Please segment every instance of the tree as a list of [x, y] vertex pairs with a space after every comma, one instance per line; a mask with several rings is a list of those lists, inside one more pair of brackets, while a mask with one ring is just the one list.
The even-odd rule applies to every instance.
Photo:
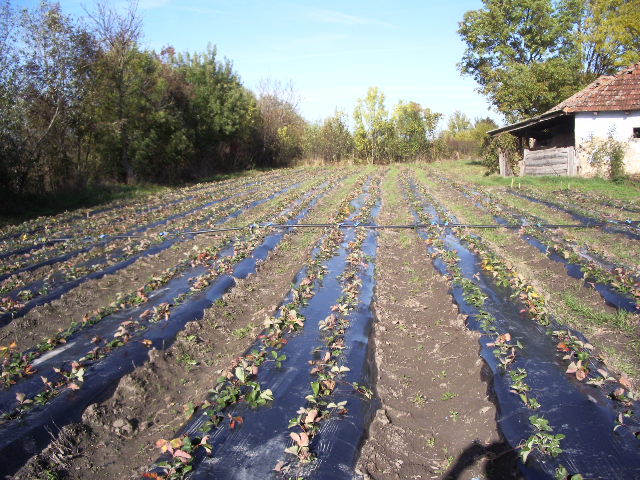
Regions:
[[459, 66], [462, 73], [472, 76], [479, 86], [479, 90], [510, 122], [544, 112], [581, 88], [600, 74], [612, 73], [621, 63], [637, 61], [640, 57], [638, 49], [640, 20], [637, 0], [561, 0], [557, 2], [550, 0], [483, 0], [484, 8], [466, 12], [458, 30], [467, 47]]
[[13, 12], [8, 1], [2, 6], [3, 14], [0, 37], [0, 62], [3, 72], [0, 76], [0, 101], [1, 121], [0, 134], [3, 171], [10, 189], [17, 192], [28, 190], [50, 191], [70, 186], [79, 176], [73, 161], [74, 140], [81, 122], [83, 104], [86, 100], [90, 74], [90, 65], [95, 57], [95, 47], [90, 36], [61, 13], [59, 5], [42, 1], [36, 9]]
[[216, 48], [209, 44], [205, 53], [192, 55], [186, 54], [172, 57], [172, 64], [180, 71], [189, 87], [190, 98], [189, 107], [189, 121], [194, 133], [193, 143], [201, 158], [198, 162], [209, 172], [214, 168], [232, 170], [254, 165], [254, 153], [247, 153], [247, 147], [253, 148], [255, 144], [252, 136], [255, 132], [257, 107], [255, 97], [242, 84], [230, 61], [226, 59], [222, 61], [218, 60]]
[[131, 184], [135, 177], [130, 155], [130, 120], [134, 114], [135, 103], [143, 96], [147, 86], [144, 81], [149, 78], [136, 73], [136, 60], [139, 60], [138, 43], [141, 36], [141, 20], [137, 12], [137, 3], [132, 0], [126, 13], [121, 14], [105, 0], [101, 0], [97, 5], [97, 11], [89, 16], [94, 22], [94, 32], [102, 49], [102, 64], [101, 73], [103, 81], [103, 88], [114, 93], [103, 100], [106, 100], [104, 115], [110, 118], [110, 129], [114, 130], [115, 135], [114, 142], [117, 148], [121, 180]]
[[257, 108], [259, 115], [259, 130], [263, 147], [263, 161], [267, 163], [273, 163], [282, 165], [287, 164], [293, 159], [301, 155], [305, 122], [297, 110], [299, 99], [291, 83], [285, 84], [269, 79], [263, 79], [258, 86]]
[[397, 137], [395, 157], [402, 161], [422, 159], [432, 159], [433, 149], [433, 143], [435, 140], [435, 132], [442, 115], [434, 112], [427, 108], [423, 109], [419, 103], [413, 102], [405, 103], [401, 100], [394, 109], [393, 120]]
[[376, 163], [382, 158], [384, 153], [388, 150], [388, 144], [391, 139], [391, 125], [388, 118], [388, 113], [384, 106], [385, 97], [378, 87], [370, 87], [365, 98], [359, 98], [353, 115], [355, 123], [355, 131], [354, 138], [357, 151], [372, 164]]
[[335, 163], [352, 155], [354, 150], [354, 142], [353, 137], [347, 125], [346, 115], [342, 112], [336, 111], [334, 115], [325, 119], [320, 129], [321, 151], [322, 156], [325, 161]]

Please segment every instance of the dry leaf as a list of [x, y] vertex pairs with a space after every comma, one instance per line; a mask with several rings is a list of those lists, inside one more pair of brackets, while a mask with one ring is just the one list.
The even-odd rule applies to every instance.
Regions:
[[623, 373], [619, 379], [619, 383], [624, 387], [630, 390], [632, 389], [632, 385], [630, 380], [628, 376], [627, 375]]

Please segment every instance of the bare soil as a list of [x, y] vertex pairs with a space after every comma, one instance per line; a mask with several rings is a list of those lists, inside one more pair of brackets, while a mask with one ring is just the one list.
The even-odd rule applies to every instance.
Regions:
[[[499, 233], [500, 239], [489, 240], [490, 234], [480, 230], [472, 232], [483, 237], [485, 242], [496, 252], [513, 265], [516, 271], [520, 274], [544, 296], [548, 303], [551, 314], [561, 323], [583, 332], [595, 347], [596, 351], [611, 368], [619, 374], [623, 371], [632, 377], [631, 381], [636, 384], [640, 381], [637, 377], [640, 369], [633, 367], [640, 364], [640, 350], [637, 339], [640, 335], [640, 314], [630, 315], [630, 323], [636, 326], [634, 332], [622, 331], [614, 325], [590, 323], [581, 315], [571, 311], [566, 304], [566, 297], [570, 296], [595, 313], [612, 314], [616, 313], [616, 308], [607, 303], [596, 290], [585, 284], [583, 280], [570, 277], [561, 263], [552, 260], [511, 230], [501, 229]], [[468, 213], [463, 213], [455, 205], [464, 205], [472, 211], [482, 212], [471, 201], [454, 189], [439, 185], [430, 188], [431, 193], [454, 213], [461, 222], [470, 224], [474, 221]]]
[[[425, 244], [413, 230], [380, 230], [376, 266], [375, 322], [372, 337], [376, 367], [375, 391], [380, 403], [361, 450], [355, 475], [366, 480], [407, 479], [431, 479], [492, 480], [519, 478], [515, 470], [517, 452], [502, 441], [496, 420], [498, 413], [491, 394], [492, 374], [478, 353], [480, 334], [470, 330], [452, 299], [450, 282], [433, 267]], [[149, 351], [149, 361], [121, 379], [108, 398], [85, 409], [81, 421], [51, 433], [53, 442], [12, 477], [19, 480], [49, 478], [87, 479], [139, 478], [159, 456], [156, 440], [175, 438], [180, 427], [200, 408], [219, 375], [231, 368], [254, 342], [267, 316], [273, 314], [290, 288], [293, 277], [310, 258], [311, 248], [323, 231], [302, 228], [287, 237], [259, 266], [257, 274], [239, 282], [222, 300], [206, 311], [203, 320], [189, 323], [170, 347]], [[546, 297], [553, 315], [560, 321], [583, 331], [602, 354], [612, 351], [626, 361], [640, 365], [637, 334], [623, 334], [611, 325], [583, 323], [566, 305], [566, 294], [577, 298], [592, 311], [609, 314], [616, 312], [592, 289], [568, 275], [562, 265], [549, 259], [514, 232], [504, 231], [494, 237], [480, 230], [478, 234]], [[184, 242], [153, 257], [143, 258], [115, 274], [84, 283], [53, 303], [35, 309], [0, 330], [0, 346], [16, 341], [20, 351], [29, 348], [91, 312], [114, 301], [117, 294], [135, 291], [152, 275], [177, 264], [195, 250], [201, 250], [213, 241], [210, 236]], [[406, 204], [392, 188], [383, 188], [383, 208], [377, 222], [381, 224], [413, 223]], [[462, 221], [471, 220], [475, 205], [452, 188], [441, 185], [429, 190]], [[318, 203], [305, 222], [324, 223], [350, 189], [339, 183]], [[274, 207], [268, 203], [238, 218], [244, 223]]]
[[[150, 351], [150, 361], [122, 379], [111, 396], [103, 402], [89, 406], [82, 416], [83, 423], [66, 426], [57, 436], [53, 445], [34, 458], [14, 477], [18, 480], [40, 478], [48, 471], [62, 472], [70, 479], [86, 479], [89, 471], [91, 478], [138, 478], [158, 458], [160, 451], [154, 446], [157, 439], [173, 439], [179, 427], [190, 418], [189, 410], [202, 404], [219, 375], [250, 347], [261, 330], [264, 319], [273, 313], [290, 288], [293, 277], [309, 258], [312, 246], [322, 233], [318, 230], [299, 230], [290, 235], [260, 264], [258, 272], [241, 281], [219, 302], [209, 309], [201, 321], [189, 323], [171, 347], [163, 351], [154, 350]], [[326, 215], [346, 193], [343, 188], [320, 201], [308, 220], [312, 222], [326, 221]]]
[[[508, 454], [496, 428], [495, 408], [487, 394], [490, 372], [479, 355], [479, 334], [466, 329], [464, 316], [459, 314], [450, 294], [448, 281], [432, 267], [424, 245], [415, 233], [383, 230], [380, 236], [376, 270], [377, 294], [375, 305], [377, 320], [374, 330], [375, 356], [378, 372], [376, 389], [382, 403], [371, 425], [368, 438], [363, 446], [358, 469], [368, 479], [449, 478], [516, 478], [509, 475]], [[397, 206], [390, 207], [387, 202], [383, 207], [380, 223], [389, 223]]]

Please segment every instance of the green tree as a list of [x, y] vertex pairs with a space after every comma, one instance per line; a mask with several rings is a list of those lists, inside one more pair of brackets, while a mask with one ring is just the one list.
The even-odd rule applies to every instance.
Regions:
[[483, 0], [483, 8], [466, 12], [458, 31], [467, 46], [459, 67], [462, 72], [473, 77], [479, 85], [479, 89], [499, 111], [512, 121], [542, 113], [572, 94], [600, 74], [612, 73], [619, 65], [636, 61], [640, 58], [638, 47], [640, 16], [637, 0], [561, 0], [557, 2], [550, 0]]
[[372, 164], [379, 162], [388, 150], [389, 144], [392, 140], [392, 127], [388, 118], [388, 113], [384, 106], [385, 97], [378, 87], [369, 87], [366, 97], [358, 99], [353, 115], [355, 124], [354, 140], [356, 149], [360, 156]]
[[243, 86], [230, 60], [218, 61], [216, 48], [210, 45], [204, 53], [191, 55], [187, 53], [172, 58], [173, 64], [182, 74], [189, 87], [190, 98], [189, 102], [189, 123], [193, 130], [193, 142], [200, 158], [197, 162], [209, 173], [216, 168], [230, 170], [252, 166], [255, 160], [253, 155], [247, 153], [246, 147], [254, 147], [253, 135], [256, 125], [257, 106], [255, 96]]
[[15, 13], [7, 1], [2, 7], [3, 19], [0, 25], [0, 61], [2, 73], [0, 77], [0, 134], [2, 173], [7, 179], [6, 185], [13, 191], [49, 191], [71, 186], [82, 177], [74, 161], [74, 139], [82, 120], [82, 105], [86, 100], [90, 74], [90, 65], [94, 58], [94, 46], [89, 35], [61, 13], [59, 5], [42, 1], [36, 8]]
[[395, 157], [400, 160], [432, 159], [433, 144], [437, 127], [442, 115], [434, 112], [427, 108], [422, 108], [420, 104], [415, 102], [411, 102], [405, 103], [401, 100], [394, 109], [393, 120], [397, 137]]

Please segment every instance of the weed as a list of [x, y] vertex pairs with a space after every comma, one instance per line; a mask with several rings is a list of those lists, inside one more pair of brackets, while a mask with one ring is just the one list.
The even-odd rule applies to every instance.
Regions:
[[427, 448], [434, 448], [436, 443], [436, 439], [435, 436], [430, 436], [425, 442]]
[[419, 393], [416, 393], [411, 401], [419, 407], [423, 407], [425, 404], [427, 399], [422, 393], [418, 392]]
[[458, 394], [457, 393], [449, 392], [444, 392], [441, 397], [442, 401], [447, 401], [452, 399], [458, 396]]
[[194, 366], [198, 365], [198, 362], [189, 354], [190, 353], [184, 352], [178, 356], [176, 360], [179, 364], [186, 366]]
[[449, 414], [453, 422], [457, 422], [457, 420], [460, 414], [460, 412], [454, 410], [450, 410]]
[[249, 335], [256, 326], [256, 325], [252, 323], [247, 326], [248, 327], [241, 328], [235, 329], [237, 330], [232, 331], [232, 335], [237, 339], [239, 340], [244, 338]]

